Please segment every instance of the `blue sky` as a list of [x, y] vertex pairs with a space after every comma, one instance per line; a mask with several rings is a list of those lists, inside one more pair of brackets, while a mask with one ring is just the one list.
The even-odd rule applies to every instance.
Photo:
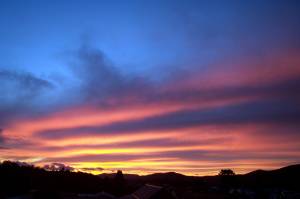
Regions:
[[[79, 47], [83, 42], [87, 42], [99, 49], [123, 72], [135, 72], [139, 73], [148, 72], [166, 67], [180, 67], [187, 68], [195, 65], [205, 67], [210, 63], [225, 56], [239, 53], [258, 54], [265, 50], [267, 44], [272, 46], [274, 42], [282, 42], [277, 37], [284, 35], [289, 36], [291, 26], [295, 26], [299, 17], [296, 13], [296, 7], [287, 2], [268, 1], [262, 2], [258, 1], [252, 2], [230, 1], [226, 2], [210, 1], [124, 1], [90, 1], [86, 3], [82, 1], [2, 1], [0, 23], [2, 28], [1, 35], [1, 67], [16, 68], [47, 76], [52, 73], [63, 72], [66, 66], [66, 61], [63, 54]], [[290, 29], [282, 30], [283, 25]], [[288, 23], [285, 19], [291, 19]], [[285, 40], [289, 39], [279, 38]]]

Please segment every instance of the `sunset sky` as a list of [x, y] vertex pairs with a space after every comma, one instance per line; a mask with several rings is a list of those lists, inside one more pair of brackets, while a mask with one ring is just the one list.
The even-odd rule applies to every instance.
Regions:
[[231, 168], [237, 173], [244, 173], [257, 169], [272, 169], [300, 162], [300, 1], [287, 0], [277, 1], [239, 1], [135, 0], [73, 0], [41, 0], [0, 0], [0, 161], [9, 160], [26, 162], [39, 166], [52, 163], [62, 163], [81, 171], [96, 173], [113, 172], [119, 169], [126, 173], [143, 174], [172, 171], [190, 175], [213, 175], [223, 168]]

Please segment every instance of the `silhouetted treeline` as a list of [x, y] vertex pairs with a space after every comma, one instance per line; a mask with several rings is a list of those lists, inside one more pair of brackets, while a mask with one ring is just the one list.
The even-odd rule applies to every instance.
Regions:
[[0, 164], [0, 199], [9, 196], [15, 196], [34, 192], [35, 199], [48, 197], [52, 199], [59, 198], [61, 193], [96, 193], [104, 191], [112, 194], [116, 196], [122, 196], [133, 192], [145, 184], [152, 184], [172, 188], [179, 197], [189, 192], [196, 193], [211, 191], [216, 192], [220, 191], [224, 193], [234, 189], [247, 188], [254, 190], [258, 193], [267, 189], [283, 189], [300, 191], [300, 165], [295, 165], [271, 171], [265, 171], [259, 170], [243, 175], [236, 175], [233, 171], [227, 170], [221, 170], [220, 174], [216, 176], [198, 177], [187, 176], [172, 172], [168, 173], [158, 173], [145, 176], [132, 175], [127, 175], [119, 171], [115, 174], [106, 174], [96, 175], [80, 172], [74, 172], [67, 169], [52, 171], [47, 170], [22, 163], [16, 162], [5, 161]]
[[[80, 172], [72, 172], [67, 170], [55, 171], [46, 171], [45, 169], [32, 166], [24, 164], [20, 164], [16, 162], [5, 161], [0, 164], [0, 198], [3, 198], [7, 196], [11, 196], [25, 194], [31, 191], [39, 190], [39, 192], [48, 193], [43, 196], [62, 192], [81, 193], [95, 193], [103, 191], [109, 192], [115, 195], [123, 195], [133, 190], [128, 190], [120, 176], [119, 175], [117, 180], [113, 179], [103, 179], [98, 176], [86, 173]], [[59, 198], [53, 196], [51, 198]]]

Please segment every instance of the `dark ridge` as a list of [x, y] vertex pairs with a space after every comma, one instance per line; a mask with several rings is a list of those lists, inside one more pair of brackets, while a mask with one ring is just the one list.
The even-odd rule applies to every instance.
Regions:
[[[51, 171], [29, 165], [25, 163], [3, 161], [0, 165], [0, 199], [29, 194], [38, 192], [42, 197], [35, 197], [46, 199], [48, 194], [51, 199], [60, 198], [66, 198], [56, 196], [68, 193], [75, 194], [95, 194], [104, 193], [101, 195], [108, 195], [106, 193], [119, 197], [133, 193], [145, 185], [160, 186], [162, 190], [166, 190], [169, 193], [174, 192], [180, 198], [206, 198], [205, 194], [212, 195], [216, 195], [220, 194], [224, 198], [226, 194], [231, 194], [237, 189], [240, 195], [241, 190], [244, 190], [245, 194], [253, 193], [258, 194], [273, 194], [275, 189], [277, 195], [284, 191], [300, 193], [300, 187], [299, 183], [300, 175], [300, 164], [293, 165], [270, 171], [258, 170], [242, 175], [228, 175], [206, 176], [202, 177], [194, 176], [186, 176], [176, 172], [158, 173], [142, 176], [131, 174], [124, 174], [120, 171], [117, 173], [94, 175], [88, 173], [78, 172], [74, 172], [70, 170], [59, 170]], [[242, 196], [239, 198], [246, 198]], [[259, 198], [265, 198], [264, 196]]]

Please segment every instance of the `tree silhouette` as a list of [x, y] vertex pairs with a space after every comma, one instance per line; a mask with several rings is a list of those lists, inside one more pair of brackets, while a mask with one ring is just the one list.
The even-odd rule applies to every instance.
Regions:
[[121, 170], [118, 170], [115, 176], [114, 181], [116, 192], [116, 193], [118, 196], [122, 195], [125, 189], [125, 181], [124, 176]]
[[235, 186], [236, 184], [236, 176], [233, 170], [229, 169], [222, 169], [219, 173], [220, 178], [222, 186], [227, 189], [228, 189]]
[[235, 174], [233, 170], [229, 169], [223, 169], [219, 172], [219, 176], [234, 176]]
[[118, 170], [115, 176], [114, 180], [116, 185], [119, 186], [123, 186], [125, 181], [124, 176], [121, 170]]

